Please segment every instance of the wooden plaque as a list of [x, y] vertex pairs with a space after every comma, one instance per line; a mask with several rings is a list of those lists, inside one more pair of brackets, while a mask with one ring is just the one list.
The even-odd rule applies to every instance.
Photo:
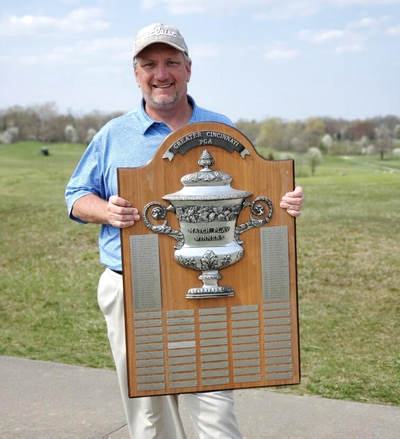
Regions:
[[[129, 396], [134, 397], [240, 388], [261, 387], [300, 383], [300, 371], [297, 290], [295, 219], [279, 206], [280, 200], [285, 193], [294, 189], [294, 160], [268, 161], [259, 155], [247, 137], [238, 130], [227, 125], [213, 122], [201, 122], [186, 126], [170, 134], [161, 145], [154, 157], [146, 166], [118, 169], [119, 195], [137, 206], [143, 219], [143, 207], [154, 201], [169, 206], [162, 197], [182, 189], [181, 177], [199, 171], [198, 159], [206, 148], [216, 160], [213, 169], [232, 175], [231, 187], [253, 193], [247, 198], [250, 202], [259, 196], [268, 197], [272, 202], [273, 212], [269, 222], [261, 227], [249, 230], [240, 235], [244, 254], [241, 260], [220, 270], [220, 285], [229, 285], [235, 291], [232, 297], [187, 299], [186, 293], [190, 288], [200, 287], [202, 283], [198, 278], [201, 272], [181, 265], [174, 259], [174, 247], [178, 242], [167, 235], [155, 233], [142, 221], [129, 228], [121, 229]], [[249, 222], [250, 211], [249, 207], [241, 209], [236, 225]], [[175, 213], [167, 212], [168, 225], [179, 232], [180, 226]]]

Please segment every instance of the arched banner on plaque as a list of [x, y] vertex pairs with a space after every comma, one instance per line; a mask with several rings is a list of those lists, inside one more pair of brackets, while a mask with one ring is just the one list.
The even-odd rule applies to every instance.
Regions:
[[184, 154], [193, 148], [198, 146], [205, 147], [208, 145], [219, 146], [229, 152], [237, 151], [243, 158], [250, 153], [241, 142], [235, 137], [220, 131], [210, 130], [203, 130], [199, 129], [199, 130], [188, 133], [179, 138], [173, 143], [171, 145], [164, 154], [163, 157], [172, 160], [176, 154]]
[[154, 157], [145, 167], [118, 169], [119, 194], [138, 208], [143, 219], [132, 227], [121, 230], [129, 393], [133, 397], [240, 388], [259, 387], [298, 383], [300, 379], [295, 219], [279, 206], [280, 198], [294, 187], [294, 160], [270, 161], [260, 156], [246, 136], [231, 126], [213, 122], [201, 122], [186, 126], [170, 134], [160, 146]]

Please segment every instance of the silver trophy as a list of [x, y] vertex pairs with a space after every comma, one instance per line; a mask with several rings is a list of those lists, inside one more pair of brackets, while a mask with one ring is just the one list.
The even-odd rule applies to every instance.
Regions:
[[[186, 297], [190, 299], [201, 298], [213, 298], [234, 296], [234, 291], [232, 287], [218, 285], [218, 281], [221, 277], [220, 270], [237, 262], [242, 258], [244, 252], [240, 235], [247, 230], [264, 225], [269, 222], [273, 211], [272, 202], [267, 197], [257, 197], [252, 202], [245, 200], [253, 194], [247, 191], [238, 190], [231, 187], [232, 177], [226, 173], [210, 169], [215, 164], [214, 159], [208, 151], [204, 149], [198, 162], [203, 169], [197, 172], [188, 174], [181, 178], [183, 188], [177, 192], [163, 196], [170, 203], [167, 207], [157, 201], [152, 201], [145, 206], [143, 218], [147, 227], [155, 233], [166, 234], [176, 239], [177, 243], [175, 247], [174, 257], [177, 262], [185, 267], [201, 271], [199, 278], [204, 286], [191, 288], [187, 292]], [[236, 226], [237, 218], [242, 209], [250, 206], [250, 221]], [[180, 230], [176, 230], [167, 225], [167, 212], [175, 213], [180, 225]], [[154, 220], [163, 220], [162, 224], [155, 224], [148, 218], [149, 213]]]

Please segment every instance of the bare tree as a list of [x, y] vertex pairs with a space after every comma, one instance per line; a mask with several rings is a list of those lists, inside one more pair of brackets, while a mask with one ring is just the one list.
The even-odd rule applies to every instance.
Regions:
[[319, 148], [315, 147], [310, 147], [307, 152], [306, 157], [311, 169], [312, 176], [316, 175], [315, 174], [316, 167], [322, 162], [322, 154]]
[[69, 124], [65, 126], [64, 131], [65, 138], [67, 142], [72, 143], [77, 143], [78, 141], [78, 135], [76, 130], [73, 125]]
[[376, 135], [376, 146], [380, 155], [381, 160], [384, 160], [384, 155], [390, 152], [392, 148], [392, 144], [393, 144], [389, 129], [385, 124], [381, 124], [375, 131]]
[[88, 144], [92, 141], [93, 138], [96, 133], [96, 130], [93, 128], [89, 128], [87, 132], [86, 138], [85, 139], [85, 143]]
[[393, 132], [394, 138], [399, 139], [400, 139], [400, 123], [396, 125]]
[[263, 122], [262, 122], [259, 134], [256, 140], [256, 145], [258, 146], [280, 150], [284, 149], [284, 125], [282, 120], [278, 118], [270, 118]]
[[305, 142], [308, 147], [316, 147], [320, 144], [322, 137], [325, 133], [325, 124], [323, 120], [313, 117], [315, 118], [309, 118], [306, 122], [305, 129], [303, 133], [303, 138]]
[[250, 140], [251, 142], [255, 143], [260, 131], [260, 123], [255, 120], [254, 119], [249, 121], [245, 119], [239, 119], [236, 123], [237, 128], [245, 133]]

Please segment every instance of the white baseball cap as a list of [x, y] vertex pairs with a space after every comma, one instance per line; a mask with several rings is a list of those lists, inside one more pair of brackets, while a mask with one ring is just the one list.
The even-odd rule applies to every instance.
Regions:
[[153, 23], [139, 30], [136, 36], [134, 51], [134, 58], [144, 49], [150, 45], [156, 43], [161, 43], [169, 45], [182, 52], [188, 55], [188, 49], [184, 39], [177, 28], [171, 25], [167, 25], [159, 23]]

